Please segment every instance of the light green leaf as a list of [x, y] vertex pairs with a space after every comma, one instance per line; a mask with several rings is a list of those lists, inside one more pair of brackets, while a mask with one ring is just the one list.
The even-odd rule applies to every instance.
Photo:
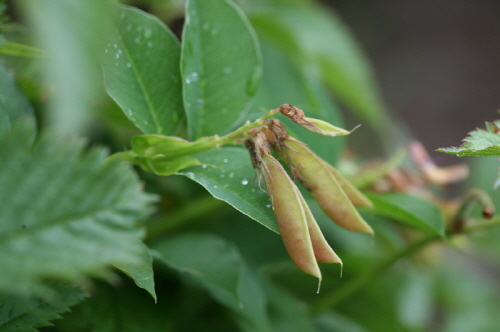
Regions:
[[59, 315], [69, 310], [70, 307], [82, 301], [86, 295], [81, 289], [73, 286], [61, 283], [51, 283], [46, 285], [49, 294], [42, 299], [34, 297], [18, 297], [11, 294], [0, 293], [0, 331], [5, 331], [34, 332], [39, 331], [35, 328], [51, 325], [50, 321], [61, 317]]
[[0, 290], [20, 294], [35, 294], [43, 290], [43, 281], [49, 279], [75, 281], [92, 276], [99, 276], [109, 272], [111, 265], [141, 265], [144, 246], [141, 240], [145, 231], [137, 222], [151, 212], [152, 196], [142, 193], [142, 186], [129, 166], [124, 163], [105, 163], [105, 150], [95, 148], [83, 153], [84, 141], [46, 134], [37, 140], [33, 147], [27, 148], [23, 131], [12, 132], [0, 143], [0, 160], [2, 160], [0, 176], [0, 200], [3, 204], [0, 210]]
[[469, 132], [469, 135], [464, 139], [464, 143], [459, 147], [442, 148], [435, 150], [438, 151], [456, 155], [460, 157], [467, 156], [500, 156], [500, 134], [498, 131], [500, 124], [500, 120], [498, 120], [493, 123], [486, 123], [487, 126], [486, 130], [479, 129]]
[[105, 50], [105, 55], [102, 63], [106, 90], [122, 109], [130, 120], [142, 131], [147, 134], [155, 134], [172, 135], [176, 133], [180, 124], [184, 118], [179, 64], [180, 58], [180, 46], [178, 40], [158, 18], [131, 7], [119, 6], [114, 24], [114, 33]]
[[199, 0], [191, 0], [187, 2], [186, 18], [183, 34], [181, 66], [183, 85], [184, 102], [188, 119], [188, 132], [191, 140], [204, 136], [227, 133], [231, 129], [244, 122], [251, 98], [257, 91], [261, 71], [259, 46], [254, 32], [241, 10], [232, 1], [224, 0], [213, 1]]
[[242, 277], [243, 267], [243, 261], [236, 247], [226, 241], [222, 238], [211, 234], [187, 234], [165, 239], [152, 247], [157, 252], [157, 256], [160, 260], [181, 273], [189, 276], [196, 280], [216, 298], [236, 306], [240, 303], [238, 288]]
[[365, 194], [374, 204], [374, 213], [390, 218], [421, 230], [427, 232], [433, 233], [441, 236], [445, 236], [445, 222], [442, 213], [436, 205], [420, 198], [406, 194], [393, 193], [389, 194]]
[[116, 264], [115, 266], [131, 277], [134, 281], [138, 287], [145, 289], [153, 298], [156, 303], [157, 297], [155, 291], [155, 285], [153, 267], [152, 265], [153, 261], [152, 257], [147, 246], [143, 244], [143, 248], [140, 257], [141, 261], [137, 264]]
[[274, 232], [279, 233], [278, 227], [275, 218], [269, 197], [259, 186], [255, 180], [255, 172], [251, 164], [250, 158], [247, 150], [243, 148], [231, 147], [226, 147], [219, 150], [213, 150], [197, 154], [194, 156], [204, 165], [200, 166], [195, 166], [181, 171], [178, 173], [186, 176], [202, 185], [216, 198], [225, 201], [244, 214], [257, 221]]
[[2, 64], [0, 64], [0, 136], [9, 131], [14, 122], [15, 122], [19, 119], [24, 118], [29, 121], [32, 128], [31, 137], [34, 138], [35, 132], [35, 120], [33, 114], [33, 110], [29, 102], [26, 97], [18, 87], [14, 80], [14, 79]]
[[109, 20], [109, 4], [111, 0], [89, 0], [84, 2], [69, 0], [49, 0], [43, 1], [30, 0], [18, 2], [24, 11], [27, 22], [34, 34], [34, 39], [45, 54], [42, 67], [45, 81], [50, 91], [55, 91], [48, 97], [45, 122], [55, 132], [74, 135], [86, 133], [92, 120], [96, 100], [100, 97], [101, 89], [99, 84], [101, 80], [98, 63], [95, 55], [99, 53], [109, 30], [106, 24]]

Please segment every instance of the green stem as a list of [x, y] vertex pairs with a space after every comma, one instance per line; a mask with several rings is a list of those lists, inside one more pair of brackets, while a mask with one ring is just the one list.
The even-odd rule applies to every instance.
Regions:
[[334, 306], [353, 295], [355, 293], [362, 289], [370, 283], [379, 275], [384, 272], [401, 258], [409, 256], [430, 243], [442, 238], [437, 235], [432, 235], [421, 240], [405, 248], [381, 263], [373, 269], [366, 272], [351, 280], [344, 286], [340, 289], [335, 289], [314, 303], [311, 307], [312, 313], [317, 313], [330, 307]]
[[170, 231], [183, 225], [183, 226], [187, 224], [191, 221], [195, 221], [199, 217], [203, 216], [228, 204], [223, 201], [216, 199], [210, 195], [207, 195], [202, 198], [194, 200], [192, 203], [186, 204], [182, 207], [166, 217], [163, 217], [151, 222], [147, 228], [147, 235], [146, 237], [148, 241], [153, 240]]
[[[335, 289], [311, 305], [311, 313], [318, 313], [331, 307], [335, 306], [370, 284], [373, 280], [384, 272], [402, 258], [410, 256], [431, 243], [444, 240], [441, 236], [432, 234], [423, 239], [408, 246], [382, 262], [372, 269], [347, 282], [341, 289]], [[450, 237], [455, 235], [472, 233], [479, 230], [500, 226], [500, 217], [497, 217], [491, 220], [467, 226], [457, 233], [448, 234]]]

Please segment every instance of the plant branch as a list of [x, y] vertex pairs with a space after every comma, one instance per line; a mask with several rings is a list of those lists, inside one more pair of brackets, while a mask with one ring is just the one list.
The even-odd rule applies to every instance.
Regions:
[[[311, 313], [318, 313], [322, 311], [335, 306], [370, 284], [373, 280], [384, 272], [402, 258], [410, 256], [422, 249], [431, 243], [444, 240], [441, 236], [433, 234], [418, 241], [401, 250], [382, 262], [372, 269], [347, 282], [341, 289], [335, 289], [311, 305]], [[500, 217], [497, 217], [491, 220], [466, 226], [459, 232], [455, 232], [448, 234], [450, 237], [461, 234], [469, 234], [479, 230], [500, 226]]]

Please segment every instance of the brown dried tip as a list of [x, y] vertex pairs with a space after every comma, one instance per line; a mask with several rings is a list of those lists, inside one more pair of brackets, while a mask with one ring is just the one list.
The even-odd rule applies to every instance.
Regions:
[[482, 210], [482, 214], [485, 219], [489, 219], [493, 218], [494, 214], [494, 211], [490, 208], [485, 208]]

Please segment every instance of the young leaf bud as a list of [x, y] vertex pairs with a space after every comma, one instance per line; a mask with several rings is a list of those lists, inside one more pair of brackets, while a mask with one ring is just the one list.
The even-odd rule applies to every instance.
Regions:
[[285, 104], [279, 107], [279, 109], [282, 114], [286, 116], [294, 122], [298, 124], [309, 131], [317, 133], [326, 136], [344, 136], [349, 134], [359, 126], [356, 127], [350, 131], [334, 126], [327, 122], [322, 120], [311, 118], [305, 117], [304, 111], [296, 107], [289, 104]]

